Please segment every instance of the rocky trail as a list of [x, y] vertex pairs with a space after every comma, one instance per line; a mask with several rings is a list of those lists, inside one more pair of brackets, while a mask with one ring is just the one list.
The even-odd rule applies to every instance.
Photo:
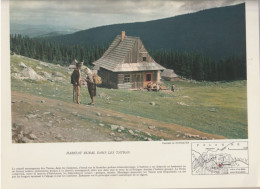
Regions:
[[225, 139], [221, 136], [204, 133], [194, 129], [174, 124], [166, 123], [146, 118], [125, 114], [110, 110], [94, 106], [80, 105], [42, 97], [20, 92], [12, 91], [12, 138], [14, 143], [41, 143], [64, 142], [87, 142], [122, 141], [148, 141], [171, 140], [190, 140]]

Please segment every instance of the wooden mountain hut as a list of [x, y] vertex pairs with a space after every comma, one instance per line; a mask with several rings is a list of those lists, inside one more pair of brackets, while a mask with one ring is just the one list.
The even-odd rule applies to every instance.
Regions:
[[169, 69], [165, 69], [162, 73], [161, 75], [162, 79], [170, 81], [176, 81], [180, 80], [179, 76], [173, 71], [175, 70]]
[[76, 69], [76, 63], [78, 63], [78, 62], [75, 58], [72, 63], [69, 65], [69, 69]]
[[160, 82], [160, 72], [166, 68], [163, 67], [155, 62], [148, 52], [145, 48], [140, 38], [138, 37], [127, 36], [123, 30], [122, 34], [117, 36], [106, 51], [101, 58], [92, 63], [96, 66], [93, 68], [98, 70], [98, 74], [102, 79], [102, 84], [106, 87], [118, 89], [136, 89], [145, 88], [149, 82]]

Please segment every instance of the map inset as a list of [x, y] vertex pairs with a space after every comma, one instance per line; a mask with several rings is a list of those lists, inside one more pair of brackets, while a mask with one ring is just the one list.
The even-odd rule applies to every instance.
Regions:
[[192, 175], [210, 175], [233, 174], [248, 174], [248, 144], [245, 140], [241, 142], [198, 142], [192, 143]]

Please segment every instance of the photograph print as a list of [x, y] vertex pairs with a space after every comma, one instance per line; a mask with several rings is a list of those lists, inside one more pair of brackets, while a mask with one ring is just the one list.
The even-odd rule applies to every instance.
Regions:
[[72, 142], [103, 142], [193, 140], [248, 139], [247, 106], [247, 80], [245, 2], [240, 0], [200, 0], [196, 1], [188, 0], [139, 0], [96, 0], [65, 0], [39, 1], [9, 0], [10, 20], [10, 61], [12, 125], [12, 143], [49, 143]]

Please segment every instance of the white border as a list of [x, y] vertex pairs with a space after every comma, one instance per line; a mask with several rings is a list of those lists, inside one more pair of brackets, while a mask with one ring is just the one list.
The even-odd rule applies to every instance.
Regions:
[[[55, 166], [62, 165], [67, 166], [86, 165], [131, 165], [164, 164], [176, 162], [179, 164], [189, 162], [190, 158], [190, 145], [178, 145], [174, 144], [170, 145], [162, 145], [162, 142], [129, 142], [117, 143], [113, 142], [107, 143], [66, 143], [44, 144], [12, 144], [11, 137], [11, 123], [10, 74], [10, 66], [7, 64], [10, 60], [9, 45], [9, 9], [7, 0], [2, 0], [2, 7], [2, 54], [1, 58], [2, 62], [2, 89], [4, 93], [2, 96], [2, 149], [4, 153], [2, 153], [2, 182], [2, 189], [17, 188], [35, 188], [39, 189], [44, 188], [75, 188], [79, 189], [92, 188], [181, 188], [227, 187], [253, 187], [260, 186], [260, 150], [259, 152], [260, 140], [259, 134], [260, 126], [260, 103], [259, 99], [260, 95], [259, 66], [259, 43], [258, 0], [250, 0], [246, 1], [247, 49], [248, 98], [249, 148], [250, 168], [249, 175], [209, 176], [174, 175], [153, 176], [141, 178], [103, 178], [49, 179], [12, 180], [10, 177], [10, 171], [11, 167], [27, 166]], [[130, 150], [132, 155], [126, 156], [65, 156], [66, 151], [77, 150], [90, 150], [88, 149], [103, 150]]]

